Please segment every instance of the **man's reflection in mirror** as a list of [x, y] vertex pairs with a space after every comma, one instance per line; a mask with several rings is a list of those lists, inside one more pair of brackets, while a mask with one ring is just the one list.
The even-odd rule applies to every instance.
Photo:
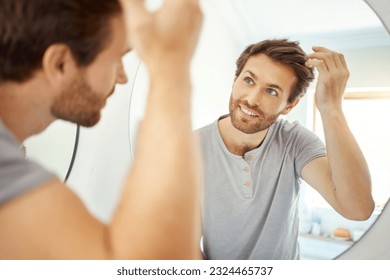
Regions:
[[[323, 47], [313, 47], [313, 53], [308, 55], [302, 50], [298, 42], [283, 40], [267, 40], [248, 46], [236, 61], [237, 66], [229, 104], [229, 114], [220, 117], [212, 123], [198, 130], [202, 146], [204, 162], [203, 240], [204, 256], [208, 259], [300, 259], [298, 242], [299, 222], [298, 212], [300, 185], [301, 179], [319, 192], [330, 205], [345, 218], [353, 220], [367, 220], [374, 210], [374, 202], [371, 193], [371, 180], [366, 161], [354, 137], [349, 128], [342, 109], [342, 102], [349, 75], [348, 67], [343, 55]], [[315, 134], [296, 122], [291, 123], [278, 117], [288, 114], [298, 103], [315, 77], [314, 70], [319, 71], [315, 92], [315, 102], [322, 119], [325, 136], [325, 144]]]

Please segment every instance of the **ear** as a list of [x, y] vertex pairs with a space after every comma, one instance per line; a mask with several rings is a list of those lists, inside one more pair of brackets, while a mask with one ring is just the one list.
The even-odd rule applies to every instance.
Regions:
[[71, 79], [77, 75], [77, 65], [70, 49], [67, 45], [63, 44], [53, 44], [47, 48], [43, 56], [42, 65], [43, 71], [49, 83], [54, 87], [61, 87]]
[[282, 115], [286, 115], [299, 103], [300, 99], [299, 97], [297, 98], [292, 102], [287, 104], [286, 106], [281, 113]]

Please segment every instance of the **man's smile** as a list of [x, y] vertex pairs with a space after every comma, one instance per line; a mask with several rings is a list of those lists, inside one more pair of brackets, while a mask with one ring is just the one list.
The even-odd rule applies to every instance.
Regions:
[[259, 116], [252, 111], [247, 108], [242, 106], [243, 105], [239, 105], [239, 106], [241, 110], [241, 111], [247, 115], [254, 117], [258, 117]]

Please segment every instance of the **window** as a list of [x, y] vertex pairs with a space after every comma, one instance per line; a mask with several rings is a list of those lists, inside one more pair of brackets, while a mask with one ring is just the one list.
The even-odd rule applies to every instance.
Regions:
[[[343, 109], [350, 128], [356, 139], [368, 163], [371, 175], [372, 183], [372, 193], [378, 210], [381, 210], [390, 196], [390, 94], [390, 89], [365, 89], [361, 90], [351, 90], [347, 91], [343, 103]], [[317, 109], [314, 109], [313, 131], [324, 141], [324, 136], [321, 118]], [[310, 204], [319, 207], [330, 207], [324, 199], [318, 193], [314, 192], [310, 194]]]

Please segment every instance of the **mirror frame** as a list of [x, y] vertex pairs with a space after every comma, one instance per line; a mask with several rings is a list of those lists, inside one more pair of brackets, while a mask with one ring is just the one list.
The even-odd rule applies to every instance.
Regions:
[[77, 124], [76, 126], [76, 130], [74, 146], [73, 148], [72, 155], [68, 168], [68, 169], [65, 176], [63, 180], [64, 182], [65, 183], [66, 183], [73, 169], [74, 163], [76, 158], [79, 141], [80, 133], [80, 125]]
[[[390, 205], [388, 200], [382, 212], [374, 223], [366, 232], [361, 239], [335, 259], [350, 260], [377, 259], [375, 260], [384, 259], [390, 259], [390, 240], [389, 236], [390, 228]], [[386, 0], [364, 0], [368, 5], [376, 14], [389, 34], [390, 36], [390, 3]]]

